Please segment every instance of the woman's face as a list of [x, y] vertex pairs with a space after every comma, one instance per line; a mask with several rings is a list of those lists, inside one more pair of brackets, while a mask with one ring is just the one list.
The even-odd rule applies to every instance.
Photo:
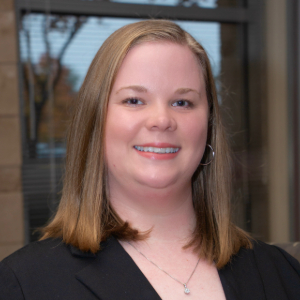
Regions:
[[195, 56], [188, 47], [168, 42], [148, 42], [133, 47], [126, 56], [116, 77], [109, 100], [108, 107], [105, 142], [106, 146], [106, 156], [110, 189], [122, 188], [129, 189], [134, 185], [156, 188], [165, 188], [170, 186], [190, 185], [192, 175], [201, 161], [206, 145], [208, 122], [208, 105], [203, 74]]

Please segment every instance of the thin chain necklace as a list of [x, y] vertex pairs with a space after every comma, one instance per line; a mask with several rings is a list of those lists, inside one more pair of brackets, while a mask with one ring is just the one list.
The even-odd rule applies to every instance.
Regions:
[[127, 241], [128, 244], [130, 245], [139, 253], [151, 263], [159, 269], [170, 277], [174, 280], [183, 285], [184, 287], [184, 292], [185, 294], [189, 294], [190, 293], [190, 289], [187, 286], [187, 285], [194, 273], [199, 263], [200, 259], [200, 257], [198, 260], [196, 265], [187, 281], [184, 283], [179, 280], [171, 275], [160, 267], [146, 256], [132, 244], [131, 243]]

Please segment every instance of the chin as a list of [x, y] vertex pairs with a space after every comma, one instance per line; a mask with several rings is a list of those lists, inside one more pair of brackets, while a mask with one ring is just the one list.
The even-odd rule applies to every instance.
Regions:
[[173, 186], [178, 180], [178, 178], [170, 177], [165, 177], [163, 178], [159, 176], [157, 177], [149, 178], [139, 178], [138, 182], [141, 184], [150, 188], [163, 189]]

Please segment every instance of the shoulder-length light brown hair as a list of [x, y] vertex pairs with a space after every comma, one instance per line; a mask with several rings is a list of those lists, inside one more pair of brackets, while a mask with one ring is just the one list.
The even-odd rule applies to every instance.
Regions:
[[42, 240], [49, 237], [61, 237], [65, 243], [71, 244], [83, 251], [90, 251], [94, 253], [100, 250], [100, 242], [113, 235], [120, 239], [129, 240], [138, 240], [146, 237], [121, 219], [110, 205], [107, 193], [107, 182], [104, 146], [104, 136], [108, 101], [115, 78], [124, 58], [130, 49], [139, 44], [151, 41], [164, 42], [170, 42], [187, 46], [197, 57], [204, 76], [210, 115], [209, 119], [207, 143], [215, 149], [215, 157], [211, 164], [207, 166], [199, 165], [191, 180], [194, 207], [197, 218], [197, 224], [192, 239], [186, 247], [194, 247], [200, 256], [215, 262], [218, 268], [224, 266], [241, 247], [251, 247], [248, 235], [231, 223], [230, 218], [231, 178], [229, 152], [221, 120], [214, 81], [209, 60], [202, 46], [189, 34], [174, 23], [166, 20], [149, 20], [135, 23], [125, 26], [115, 32], [105, 41], [93, 60], [80, 91], [68, 134], [67, 141], [66, 170], [62, 198], [56, 214], [53, 219], [43, 230]]

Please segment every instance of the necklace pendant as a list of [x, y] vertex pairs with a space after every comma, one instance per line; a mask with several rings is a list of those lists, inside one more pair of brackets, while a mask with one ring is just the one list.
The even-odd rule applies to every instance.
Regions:
[[185, 283], [184, 285], [184, 292], [185, 294], [189, 294], [190, 292], [189, 287], [188, 289]]

